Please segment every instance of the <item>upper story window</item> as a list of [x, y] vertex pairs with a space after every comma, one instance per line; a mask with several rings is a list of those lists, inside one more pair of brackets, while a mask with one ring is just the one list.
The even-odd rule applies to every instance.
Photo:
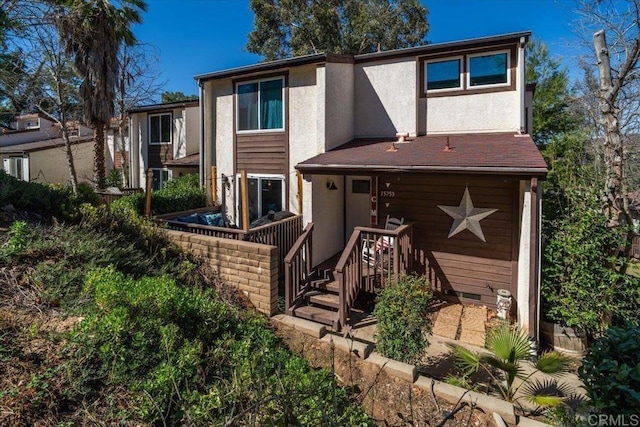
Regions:
[[149, 144], [172, 144], [171, 135], [172, 119], [170, 113], [165, 113], [161, 114], [154, 114], [149, 116]]
[[462, 95], [469, 91], [498, 91], [514, 89], [511, 65], [513, 48], [479, 53], [472, 53], [449, 57], [425, 58], [423, 64], [423, 93], [438, 96]]
[[462, 66], [461, 68], [462, 58], [452, 58], [452, 59], [428, 61], [427, 60], [425, 68], [426, 90], [430, 91], [439, 90], [462, 89]]
[[278, 79], [263, 80], [237, 84], [237, 131], [284, 130], [284, 78], [276, 78]]
[[468, 55], [468, 83], [469, 87], [509, 84], [509, 56], [507, 51], [494, 53], [473, 55]]

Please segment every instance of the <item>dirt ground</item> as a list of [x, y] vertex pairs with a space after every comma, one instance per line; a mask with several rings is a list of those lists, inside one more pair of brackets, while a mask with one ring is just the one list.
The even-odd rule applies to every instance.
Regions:
[[[431, 392], [423, 390], [405, 381], [388, 375], [376, 365], [366, 362], [354, 355], [337, 348], [332, 349], [329, 343], [323, 342], [283, 324], [274, 325], [276, 334], [282, 338], [291, 351], [306, 358], [312, 366], [324, 368], [334, 372], [339, 383], [352, 390], [357, 400], [380, 426], [495, 426], [492, 415], [466, 405], [458, 407], [436, 398]], [[450, 415], [453, 410], [456, 414]]]

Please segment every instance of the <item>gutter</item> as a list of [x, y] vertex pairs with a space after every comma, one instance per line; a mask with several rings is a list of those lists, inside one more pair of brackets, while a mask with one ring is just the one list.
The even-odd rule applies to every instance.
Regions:
[[340, 171], [351, 171], [356, 172], [360, 171], [371, 172], [445, 172], [459, 173], [461, 172], [472, 173], [509, 174], [523, 174], [546, 175], [548, 171], [547, 168], [540, 168], [532, 167], [528, 168], [506, 167], [470, 167], [460, 166], [456, 167], [446, 166], [399, 166], [395, 167], [391, 166], [357, 165], [341, 165], [333, 164], [329, 165], [315, 164], [305, 164], [303, 165], [296, 165], [295, 169], [305, 173], [323, 173], [328, 174]]

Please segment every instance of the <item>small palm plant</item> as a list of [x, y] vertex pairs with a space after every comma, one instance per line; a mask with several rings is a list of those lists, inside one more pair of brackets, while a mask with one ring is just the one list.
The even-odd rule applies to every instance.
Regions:
[[[505, 400], [516, 404], [524, 411], [518, 401], [523, 398], [540, 408], [557, 406], [563, 403], [566, 398], [573, 398], [571, 387], [558, 382], [557, 378], [545, 379], [532, 378], [539, 372], [554, 376], [560, 376], [568, 371], [569, 358], [556, 351], [545, 352], [534, 361], [530, 361], [535, 354], [534, 343], [520, 330], [511, 328], [507, 325], [501, 325], [489, 334], [486, 343], [486, 347], [490, 353], [477, 353], [458, 345], [451, 346], [466, 376], [482, 370], [487, 374]], [[529, 365], [531, 369], [525, 369], [525, 364]]]

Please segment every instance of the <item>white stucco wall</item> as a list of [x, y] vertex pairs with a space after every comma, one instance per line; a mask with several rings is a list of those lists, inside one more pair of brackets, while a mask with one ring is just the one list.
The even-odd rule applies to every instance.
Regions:
[[372, 63], [356, 64], [355, 69], [355, 127], [355, 137], [383, 137], [394, 136], [398, 132], [407, 132], [415, 136], [417, 129], [416, 117], [417, 99], [416, 62], [415, 58], [406, 58], [399, 60], [389, 60]]
[[186, 144], [186, 155], [197, 153], [199, 150], [199, 106], [190, 106], [185, 109], [184, 115], [186, 134], [185, 138]]
[[[316, 73], [317, 68], [313, 65], [292, 69], [289, 75], [289, 105], [287, 110], [289, 115], [289, 161], [288, 170], [289, 192], [289, 211], [296, 213], [301, 213], [298, 201], [298, 182], [295, 172], [295, 165], [315, 155], [318, 151], [317, 136], [324, 123], [323, 117], [319, 116], [317, 98], [322, 95], [318, 93], [318, 77]], [[303, 185], [303, 203], [311, 204], [311, 188]], [[308, 218], [304, 218], [306, 222], [312, 221]], [[321, 79], [324, 73], [320, 72]]]
[[[204, 92], [205, 100], [204, 124], [205, 128], [204, 135], [205, 152], [203, 154], [204, 159], [207, 190], [207, 194], [211, 194], [210, 183], [210, 171], [215, 158], [217, 170], [217, 183], [219, 202], [224, 196], [226, 201], [227, 213], [232, 221], [236, 223], [235, 210], [235, 197], [236, 179], [234, 175], [233, 130], [233, 85], [230, 79], [218, 81], [210, 81], [205, 84]], [[230, 186], [223, 194], [222, 175], [228, 177]]]
[[172, 132], [173, 154], [173, 159], [181, 158], [185, 156], [187, 152], [186, 147], [186, 137], [187, 133], [186, 124], [186, 111], [183, 109], [174, 109], [171, 111], [172, 117]]
[[528, 331], [530, 322], [529, 315], [529, 305], [536, 302], [529, 300], [530, 274], [530, 263], [531, 245], [536, 243], [531, 241], [531, 224], [532, 219], [531, 214], [532, 210], [531, 199], [531, 181], [520, 181], [520, 213], [521, 211], [518, 259], [518, 266], [517, 289], [518, 294], [517, 303], [517, 312], [518, 326], [524, 330]]
[[520, 100], [518, 91], [508, 91], [471, 95], [431, 98], [427, 99], [426, 111], [427, 117], [426, 123], [427, 133], [431, 134], [446, 133], [502, 132], [512, 131], [517, 133], [520, 128]]
[[354, 136], [355, 73], [353, 64], [337, 63], [327, 63], [325, 69], [325, 76], [326, 82], [324, 90], [325, 94], [324, 99], [329, 100], [325, 103], [324, 112], [324, 145], [321, 147], [324, 152], [350, 141]]

